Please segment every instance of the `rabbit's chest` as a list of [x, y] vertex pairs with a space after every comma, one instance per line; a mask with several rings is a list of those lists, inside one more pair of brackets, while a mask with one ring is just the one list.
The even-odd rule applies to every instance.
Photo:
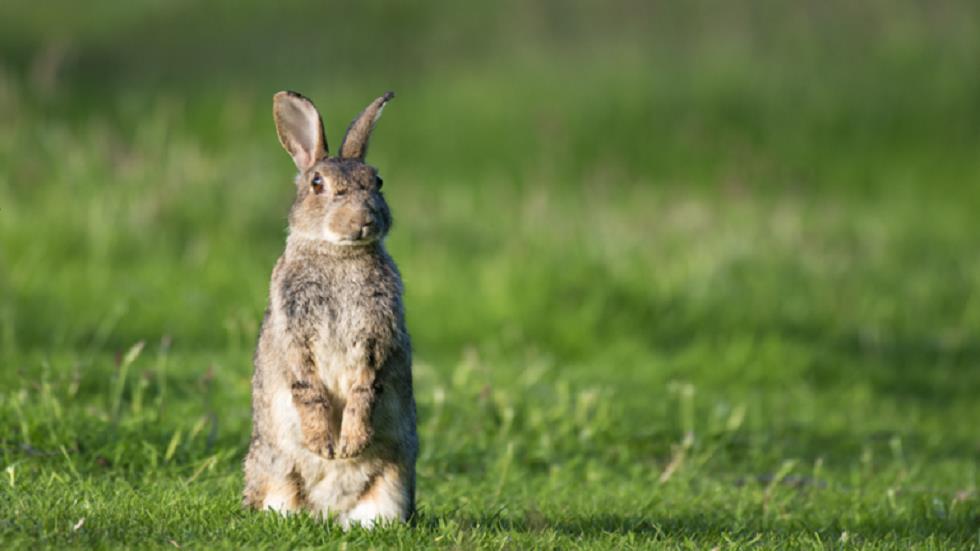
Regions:
[[386, 314], [390, 309], [380, 296], [363, 292], [359, 287], [325, 283], [309, 293], [311, 303], [304, 309], [309, 317], [300, 323], [308, 329], [306, 343], [312, 355], [318, 376], [333, 396], [342, 403], [358, 369], [364, 363], [366, 356], [366, 343], [389, 339], [390, 332], [380, 329], [392, 325]]
[[356, 282], [334, 281], [323, 277], [307, 276], [286, 279], [282, 287], [281, 302], [283, 313], [291, 333], [305, 341], [321, 341], [339, 345], [355, 338], [363, 328], [373, 325], [384, 305], [379, 303]]
[[347, 356], [356, 352], [366, 339], [384, 340], [398, 324], [398, 305], [397, 288], [389, 289], [378, 281], [367, 281], [360, 277], [344, 274], [298, 272], [285, 274], [281, 287], [280, 305], [286, 321], [287, 328], [292, 337], [306, 344], [322, 364], [347, 363]]

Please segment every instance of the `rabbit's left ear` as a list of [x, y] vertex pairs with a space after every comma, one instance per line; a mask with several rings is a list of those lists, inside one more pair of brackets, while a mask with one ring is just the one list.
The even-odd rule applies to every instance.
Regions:
[[291, 156], [298, 169], [302, 171], [310, 168], [317, 161], [327, 155], [327, 144], [320, 115], [311, 101], [298, 93], [289, 91], [275, 93], [273, 112], [279, 140], [284, 148]]
[[370, 136], [375, 124], [380, 117], [386, 103], [394, 97], [394, 93], [389, 91], [375, 100], [353, 120], [347, 130], [340, 148], [340, 157], [355, 159], [363, 161], [366, 154]]

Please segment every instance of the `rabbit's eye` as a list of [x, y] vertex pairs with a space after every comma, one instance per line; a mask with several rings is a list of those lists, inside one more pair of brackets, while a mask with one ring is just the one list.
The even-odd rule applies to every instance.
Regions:
[[376, 178], [376, 185], [377, 189], [381, 189], [383, 185], [383, 179], [379, 176], [377, 177]]
[[311, 185], [314, 191], [314, 192], [318, 194], [322, 192], [323, 188], [323, 182], [322, 177], [317, 173], [311, 180]]

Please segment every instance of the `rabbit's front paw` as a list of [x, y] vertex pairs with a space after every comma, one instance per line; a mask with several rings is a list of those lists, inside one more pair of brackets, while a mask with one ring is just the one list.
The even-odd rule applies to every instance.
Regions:
[[372, 432], [369, 426], [354, 427], [347, 425], [342, 428], [337, 450], [337, 458], [350, 458], [355, 457], [362, 453], [369, 443], [372, 436]]
[[314, 453], [326, 459], [335, 459], [335, 445], [333, 437], [328, 433], [321, 433], [323, 434], [309, 435], [306, 439], [306, 447]]

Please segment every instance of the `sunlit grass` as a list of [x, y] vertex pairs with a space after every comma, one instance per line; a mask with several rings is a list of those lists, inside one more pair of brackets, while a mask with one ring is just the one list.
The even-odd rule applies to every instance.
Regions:
[[[0, 73], [0, 540], [12, 548], [82, 546], [243, 548], [312, 546], [490, 548], [968, 548], [977, 546], [980, 363], [979, 136], [974, 18], [901, 6], [807, 20], [776, 6], [763, 30], [745, 13], [682, 10], [650, 19], [658, 32], [578, 3], [546, 34], [547, 9], [521, 5], [508, 12], [394, 12], [372, 2], [351, 12], [380, 29], [358, 60], [327, 60], [323, 74], [300, 72], [275, 54], [232, 55], [257, 39], [254, 29], [289, 16], [272, 8], [214, 8], [237, 18], [221, 40], [188, 29], [185, 42], [139, 30], [152, 12], [172, 27], [188, 6], [148, 4], [75, 23], [19, 5], [4, 18], [0, 47], [11, 47]], [[240, 463], [249, 440], [249, 364], [274, 262], [284, 243], [292, 166], [276, 142], [269, 112], [271, 91], [300, 87], [321, 107], [334, 148], [345, 123], [365, 102], [390, 86], [399, 93], [377, 128], [369, 159], [382, 170], [396, 222], [388, 244], [405, 277], [408, 324], [413, 337], [420, 434], [419, 514], [413, 526], [347, 534], [302, 515], [285, 518], [240, 509]], [[281, 43], [327, 44], [311, 16]], [[48, 51], [58, 29], [68, 29], [63, 60]], [[199, 57], [168, 57], [200, 42], [215, 47]], [[403, 49], [406, 17], [416, 23], [420, 42]], [[340, 18], [321, 24], [338, 33], [357, 30]], [[460, 27], [439, 30], [450, 14]]]

